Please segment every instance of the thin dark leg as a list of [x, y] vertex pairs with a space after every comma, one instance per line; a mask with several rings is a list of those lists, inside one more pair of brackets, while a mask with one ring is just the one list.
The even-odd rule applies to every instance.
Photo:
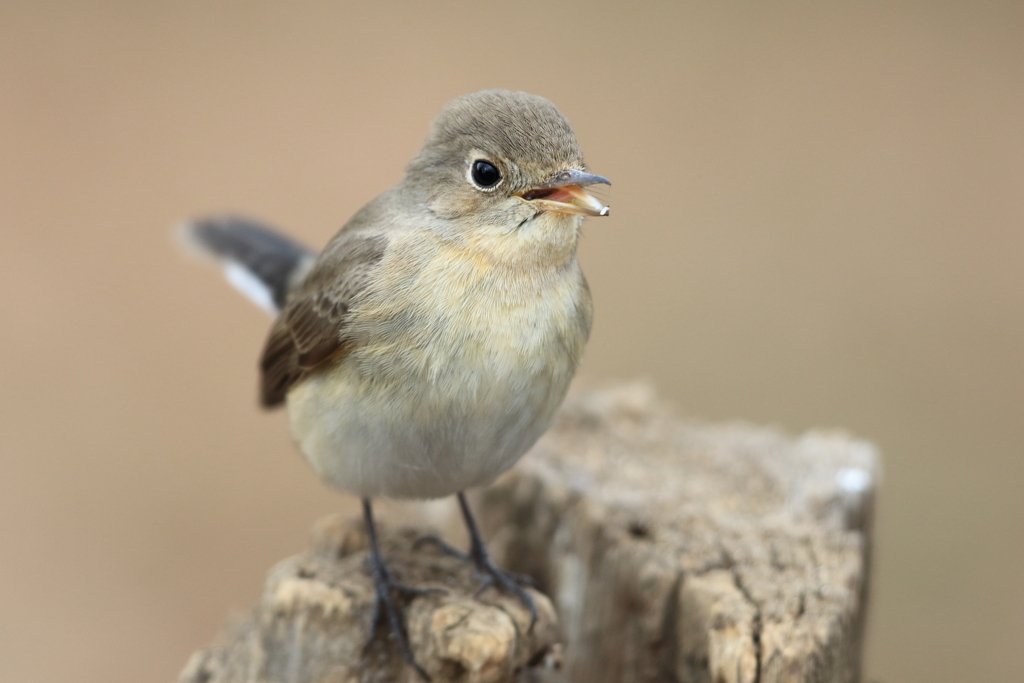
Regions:
[[373, 517], [370, 498], [364, 498], [362, 502], [365, 522], [371, 546], [371, 565], [376, 594], [370, 634], [364, 649], [368, 648], [375, 638], [381, 618], [386, 613], [391, 630], [403, 657], [425, 681], [431, 681], [430, 676], [419, 665], [412, 654], [399, 609], [392, 596], [392, 589], [404, 593], [421, 594], [428, 591], [407, 587], [393, 580], [381, 555]]
[[[465, 562], [473, 562], [475, 566], [481, 563], [490, 564], [487, 552], [476, 526], [474, 519], [469, 511], [468, 504], [460, 492], [460, 497], [463, 514], [473, 543], [477, 552], [475, 558], [472, 552], [468, 553], [457, 549], [436, 535], [428, 535], [419, 537], [414, 543], [414, 548], [418, 548], [424, 545], [433, 545], [446, 554], [456, 557]], [[536, 588], [536, 583], [531, 576], [502, 571], [508, 576], [513, 578], [517, 584]], [[485, 589], [493, 583], [492, 577], [488, 573], [484, 580], [485, 584], [481, 590]]]
[[516, 596], [530, 610], [531, 620], [529, 629], [531, 632], [537, 620], [537, 612], [533, 597], [521, 586], [526, 585], [533, 586], [532, 579], [505, 571], [496, 566], [490, 559], [478, 530], [467, 501], [464, 492], [459, 492], [457, 496], [470, 538], [471, 543], [469, 557], [473, 562], [484, 581], [481, 591], [492, 585], [496, 586]]
[[426, 536], [418, 538], [413, 547], [419, 547], [426, 544], [434, 545], [443, 552], [467, 562], [472, 562], [481, 578], [482, 584], [476, 595], [478, 595], [491, 586], [496, 586], [516, 596], [529, 609], [531, 616], [530, 630], [532, 631], [537, 619], [536, 605], [531, 595], [522, 586], [535, 587], [535, 582], [531, 577], [508, 572], [497, 567], [490, 559], [463, 492], [459, 492], [457, 496], [470, 538], [471, 545], [468, 553], [458, 550], [437, 536]]

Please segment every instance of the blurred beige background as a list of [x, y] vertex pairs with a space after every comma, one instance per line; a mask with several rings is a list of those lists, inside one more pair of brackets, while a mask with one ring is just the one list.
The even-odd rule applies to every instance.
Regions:
[[0, 681], [172, 681], [192, 650], [209, 642], [228, 614], [254, 602], [269, 565], [302, 547], [313, 520], [354, 503], [323, 488], [291, 447], [283, 414], [262, 414], [255, 404], [255, 364], [269, 320], [226, 286], [215, 272], [182, 258], [170, 237], [172, 224], [192, 214], [233, 209], [266, 218], [318, 247], [363, 203], [398, 180], [445, 100], [486, 86], [524, 89], [553, 99], [573, 122], [592, 169], [611, 178], [612, 218], [588, 223], [581, 257], [595, 296], [598, 315], [583, 374], [592, 379], [647, 377], [687, 415], [777, 424], [791, 431], [837, 425], [878, 443], [886, 456], [866, 671], [880, 682], [1018, 680], [1024, 662], [1024, 252], [1024, 9], [1020, 3], [710, 3], [388, 3], [369, 10], [336, 2], [4, 2], [0, 20]]

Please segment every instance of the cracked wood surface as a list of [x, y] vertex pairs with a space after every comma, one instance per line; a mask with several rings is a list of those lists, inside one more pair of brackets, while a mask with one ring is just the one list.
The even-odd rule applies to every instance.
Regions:
[[[247, 619], [228, 630], [216, 645], [194, 653], [179, 678], [179, 683], [239, 683], [258, 682], [303, 683], [384, 682], [422, 683], [417, 673], [403, 661], [383, 624], [371, 646], [365, 652], [375, 592], [368, 565], [368, 542], [361, 519], [346, 520], [336, 515], [321, 521], [314, 530], [310, 551], [279, 563], [269, 575], [260, 604]], [[418, 532], [409, 529], [395, 530], [379, 524], [382, 550], [394, 578], [411, 586], [443, 588], [443, 593], [418, 596], [407, 603], [405, 614], [409, 640], [417, 660], [436, 682], [505, 683], [525, 670], [552, 666], [558, 656], [556, 619], [550, 600], [533, 590], [539, 619], [530, 633], [530, 614], [517, 599], [489, 590], [476, 597], [480, 582], [467, 564], [430, 547], [412, 550]]]
[[792, 681], [858, 681], [868, 584], [874, 490], [881, 471], [874, 447], [838, 432], [812, 432], [794, 439], [773, 430], [738, 424], [704, 424], [682, 421], [657, 402], [645, 386], [635, 385], [612, 390], [585, 392], [572, 396], [547, 435], [520, 464], [480, 496], [478, 505], [494, 554], [512, 570], [532, 574], [555, 602], [566, 638], [564, 680], [587, 683], [658, 681], [737, 683]]
[[[413, 585], [446, 587], [448, 594], [413, 598], [406, 613], [413, 650], [435, 681], [484, 682], [604, 683], [662, 681], [683, 683], [858, 682], [870, 560], [872, 509], [880, 463], [871, 445], [836, 432], [811, 432], [795, 439], [773, 430], [738, 424], [705, 424], [679, 420], [642, 385], [573, 393], [550, 430], [527, 457], [491, 487], [475, 495], [475, 505], [493, 556], [506, 568], [534, 576], [555, 605], [536, 592], [541, 619], [533, 633], [527, 633], [528, 616], [516, 600], [488, 591], [476, 599], [477, 580], [463, 563], [428, 549], [410, 550], [416, 531], [384, 531], [384, 554], [399, 579]], [[331, 518], [318, 525], [310, 552], [282, 562], [271, 573], [260, 606], [218, 644], [195, 654], [182, 674], [181, 683], [239, 683], [243, 681], [418, 681], [383, 637], [363, 655], [374, 589], [365, 565], [366, 543], [360, 520]]]

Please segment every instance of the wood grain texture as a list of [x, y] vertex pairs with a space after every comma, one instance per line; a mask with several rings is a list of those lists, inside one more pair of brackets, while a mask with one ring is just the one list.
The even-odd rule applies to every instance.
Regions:
[[565, 679], [577, 682], [662, 681], [733, 683], [792, 681], [858, 681], [868, 584], [874, 488], [880, 474], [878, 457], [872, 445], [835, 432], [811, 432], [793, 440], [774, 430], [739, 424], [702, 424], [682, 421], [655, 399], [648, 388], [640, 385], [574, 395], [549, 433], [522, 462], [494, 486], [484, 491], [477, 505], [496, 556], [512, 570], [533, 574], [555, 602], [566, 638]]
[[[416, 672], [403, 661], [383, 624], [371, 646], [365, 652], [375, 591], [367, 563], [368, 543], [361, 521], [331, 517], [321, 521], [314, 530], [310, 551], [279, 563], [269, 575], [261, 601], [249, 617], [226, 631], [218, 644], [194, 654], [180, 676], [179, 683], [217, 683], [270, 682], [309, 683], [355, 681], [422, 683]], [[551, 666], [558, 654], [556, 621], [550, 600], [535, 591], [539, 621], [529, 633], [530, 613], [515, 599], [489, 590], [475, 597], [480, 584], [466, 563], [427, 547], [412, 551], [416, 531], [382, 528], [381, 548], [395, 578], [412, 586], [443, 588], [443, 593], [419, 596], [409, 602], [405, 614], [410, 643], [417, 660], [436, 681], [463, 681], [467, 683], [502, 683], [526, 668]]]
[[[773, 430], [738, 424], [704, 424], [679, 420], [642, 385], [572, 394], [550, 431], [521, 463], [473, 501], [495, 557], [508, 569], [533, 575], [554, 604], [538, 595], [542, 618], [532, 634], [526, 632], [527, 617], [518, 602], [490, 591], [475, 599], [476, 579], [462, 563], [427, 549], [411, 552], [415, 530], [386, 532], [384, 553], [399, 578], [411, 584], [445, 586], [448, 595], [415, 598], [407, 611], [411, 642], [418, 659], [437, 681], [476, 681], [747, 683], [859, 681], [870, 562], [872, 511], [880, 461], [872, 445], [837, 432], [812, 432], [794, 439]], [[361, 522], [329, 519], [317, 526], [312, 550], [273, 569], [260, 607], [217, 646], [195, 654], [181, 677], [181, 683], [232, 683], [244, 681], [415, 681], [414, 674], [382, 639], [363, 657], [372, 595]]]

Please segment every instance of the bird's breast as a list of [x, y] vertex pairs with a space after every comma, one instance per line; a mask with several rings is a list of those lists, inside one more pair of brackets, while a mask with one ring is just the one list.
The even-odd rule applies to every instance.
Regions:
[[504, 394], [526, 390], [534, 382], [560, 383], [567, 372], [570, 378], [580, 359], [591, 323], [591, 298], [575, 258], [558, 267], [538, 268], [509, 267], [493, 261], [477, 250], [451, 247], [434, 250], [429, 259], [415, 265], [384, 263], [374, 289], [353, 307], [350, 328], [354, 343], [352, 357], [366, 383], [398, 392], [427, 393], [435, 400], [485, 401], [490, 393]]
[[322, 475], [338, 487], [363, 495], [434, 498], [488, 482], [513, 464], [543, 433], [562, 401], [581, 358], [590, 327], [591, 309], [589, 292], [575, 261], [556, 271], [529, 273], [497, 269], [469, 253], [439, 251], [413, 268], [390, 270], [386, 260], [369, 290], [350, 310], [348, 355], [297, 385], [287, 397], [294, 433], [305, 455]]

